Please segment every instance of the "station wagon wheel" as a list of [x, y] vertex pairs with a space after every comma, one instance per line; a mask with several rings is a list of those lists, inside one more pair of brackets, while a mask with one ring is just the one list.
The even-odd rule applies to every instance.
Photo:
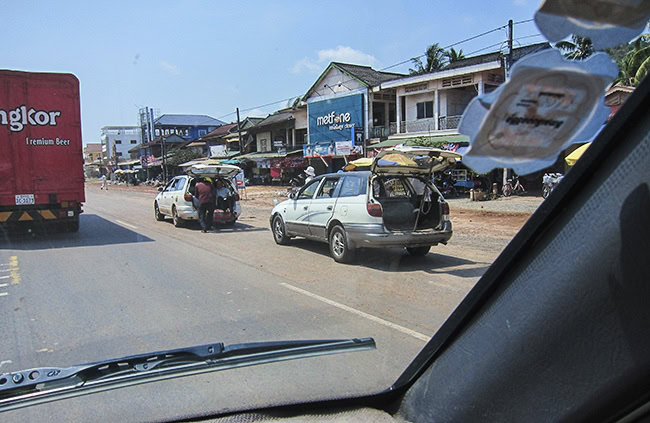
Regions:
[[157, 201], [154, 204], [154, 215], [156, 220], [159, 221], [163, 221], [165, 217], [164, 216], [160, 211], [159, 208]]
[[285, 226], [282, 218], [278, 214], [273, 220], [272, 230], [275, 242], [280, 245], [288, 245], [290, 237], [286, 234]]
[[177, 209], [174, 205], [172, 208], [172, 214], [173, 222], [175, 227], [182, 227], [184, 222], [178, 215]]
[[330, 253], [334, 260], [340, 263], [350, 263], [354, 258], [355, 250], [348, 248], [345, 231], [340, 225], [336, 225], [330, 232], [329, 241]]
[[428, 247], [408, 247], [406, 248], [410, 255], [414, 256], [415, 257], [422, 257], [426, 255], [430, 251], [431, 247], [427, 246]]

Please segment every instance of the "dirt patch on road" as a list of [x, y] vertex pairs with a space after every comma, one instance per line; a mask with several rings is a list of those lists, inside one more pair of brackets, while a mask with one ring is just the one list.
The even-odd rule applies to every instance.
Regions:
[[477, 210], [461, 209], [454, 209], [451, 214], [451, 219], [455, 233], [473, 237], [482, 237], [488, 235], [491, 237], [508, 240], [512, 239], [525, 223], [531, 215], [530, 213], [512, 212], [498, 212]]

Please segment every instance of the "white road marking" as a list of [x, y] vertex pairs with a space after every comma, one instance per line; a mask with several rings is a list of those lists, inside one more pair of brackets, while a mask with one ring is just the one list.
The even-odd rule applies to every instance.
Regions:
[[128, 227], [135, 230], [135, 229], [139, 229], [137, 227], [127, 223], [120, 220], [116, 220], [116, 222], [120, 224]]
[[6, 283], [2, 284], [0, 284], [0, 287], [6, 287], [9, 285]]
[[7, 296], [10, 294], [7, 292], [0, 292], [0, 297], [3, 296]]
[[0, 367], [1, 367], [5, 364], [10, 364], [14, 363], [10, 360], [2, 360], [4, 361], [0, 361]]
[[9, 275], [5, 275], [7, 276], [0, 276], [0, 279], [8, 279], [12, 277]]
[[334, 301], [286, 283], [280, 283], [281, 286], [310, 297], [343, 310], [350, 312], [359, 316], [409, 335], [425, 342], [429, 341], [430, 337], [413, 330], [407, 328], [396, 324], [375, 316]]

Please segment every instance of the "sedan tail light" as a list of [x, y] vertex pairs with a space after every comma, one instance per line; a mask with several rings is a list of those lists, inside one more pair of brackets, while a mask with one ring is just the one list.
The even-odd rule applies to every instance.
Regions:
[[240, 201], [240, 198], [239, 193], [235, 193], [234, 198], [235, 201]]
[[449, 220], [450, 210], [449, 204], [445, 201], [446, 202], [442, 202], [441, 206], [442, 212], [442, 218], [444, 221], [448, 221]]
[[381, 205], [382, 204], [374, 203], [367, 203], [367, 210], [370, 216], [377, 217], [382, 217], [383, 215], [383, 211]]

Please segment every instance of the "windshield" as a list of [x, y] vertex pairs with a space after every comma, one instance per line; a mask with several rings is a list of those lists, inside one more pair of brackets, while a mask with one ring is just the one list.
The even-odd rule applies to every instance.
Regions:
[[[355, 2], [325, 7], [299, 2], [212, 3], [203, 1], [88, 4], [70, 2], [5, 4], [2, 34], [6, 45], [0, 77], [0, 313], [4, 334], [0, 349], [0, 389], [13, 383], [12, 374], [23, 369], [68, 366], [196, 345], [305, 340], [373, 338], [378, 348], [234, 369], [141, 385], [2, 413], [2, 421], [153, 420], [366, 394], [389, 389], [539, 206], [579, 161], [593, 137], [633, 92], [648, 70], [650, 34], [606, 51], [621, 72], [610, 82], [606, 64], [591, 70], [589, 57], [600, 54], [588, 39], [567, 37], [551, 46], [532, 18], [540, 5], [531, 1], [496, 2], [488, 10], [481, 0], [457, 2]], [[565, 75], [569, 92], [539, 88], [529, 81], [506, 85], [527, 75], [552, 86], [541, 59], [530, 60], [551, 51], [587, 69]], [[546, 141], [538, 149], [511, 144], [517, 138]], [[602, 107], [586, 110], [594, 92]], [[489, 113], [501, 113], [503, 119], [491, 121]], [[567, 145], [570, 129], [578, 134]], [[547, 111], [564, 104], [562, 112]]]

